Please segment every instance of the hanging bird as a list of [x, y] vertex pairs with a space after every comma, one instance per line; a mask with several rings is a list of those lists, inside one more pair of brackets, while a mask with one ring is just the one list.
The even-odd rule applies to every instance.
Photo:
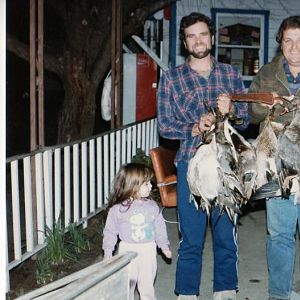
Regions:
[[278, 137], [279, 133], [283, 130], [284, 126], [280, 123], [272, 122], [270, 118], [268, 118], [261, 132], [254, 142], [253, 144], [255, 148], [256, 152], [257, 164], [257, 179], [256, 177], [257, 185], [257, 189], [273, 179], [277, 172], [275, 162], [275, 156], [278, 146]]
[[[280, 104], [283, 109], [280, 115], [288, 113], [294, 112], [294, 116], [292, 121], [287, 127], [279, 123], [271, 122], [275, 107], [271, 108], [269, 116], [262, 131], [254, 143], [256, 155], [256, 167], [257, 175], [255, 185], [252, 179], [250, 185], [255, 193], [251, 196], [251, 200], [259, 199], [276, 196], [288, 197], [291, 193], [295, 193], [300, 203], [300, 185], [299, 180], [300, 150], [299, 146], [300, 130], [300, 97], [292, 95], [288, 96], [280, 96], [275, 93], [265, 93], [235, 94], [231, 97], [233, 101], [241, 101], [263, 103], [273, 105], [276, 100], [280, 100]], [[247, 158], [239, 163], [240, 169], [249, 163], [249, 158]], [[249, 193], [251, 193], [251, 189], [248, 189], [247, 198], [249, 198]], [[250, 158], [250, 162], [254, 160]], [[248, 152], [246, 151], [242, 156]], [[250, 157], [252, 154], [250, 150]]]
[[[245, 140], [244, 140], [236, 147], [238, 154], [238, 169], [239, 179], [243, 187], [243, 193], [246, 200], [248, 201], [253, 193], [257, 187], [257, 183], [256, 180], [258, 171], [257, 160], [255, 149], [253, 145]], [[243, 138], [242, 136], [239, 137]]]
[[190, 160], [188, 168], [187, 178], [191, 193], [195, 196], [200, 198], [200, 207], [209, 213], [213, 207], [219, 206], [221, 211], [226, 211], [232, 221], [235, 212], [240, 212], [240, 208], [248, 200], [247, 196], [253, 192], [248, 190], [253, 182], [253, 178], [256, 178], [255, 164], [249, 163], [247, 168], [246, 163], [241, 169], [239, 164], [247, 157], [253, 159], [255, 155], [254, 149], [230, 124], [227, 118], [216, 118], [216, 122], [209, 133], [205, 137], [203, 142], [198, 149], [194, 157]]
[[283, 196], [286, 197], [291, 193], [295, 193], [297, 198], [300, 200], [299, 193], [300, 159], [300, 108], [296, 112], [292, 121], [285, 129], [283, 133], [279, 136], [278, 141], [278, 147], [276, 155], [276, 163], [277, 171], [279, 175], [279, 181], [281, 184], [281, 191]]
[[258, 170], [257, 185], [258, 189], [251, 198], [251, 200], [255, 200], [277, 196], [288, 197], [291, 193], [295, 193], [297, 198], [300, 200], [299, 194], [300, 154], [300, 109], [298, 109], [298, 104], [296, 101], [296, 109], [294, 117], [290, 124], [287, 127], [282, 124], [272, 122], [268, 120], [260, 135], [256, 138], [256, 147]]
[[282, 160], [287, 167], [294, 170], [300, 174], [300, 108], [296, 112], [294, 117], [292, 121], [285, 129], [283, 133], [279, 136], [278, 141], [278, 149], [276, 154], [277, 160]]
[[278, 146], [278, 136], [280, 131], [283, 130], [283, 125], [279, 123], [272, 122], [270, 118], [268, 118], [260, 134], [253, 143], [256, 153], [256, 161], [257, 169], [256, 186], [255, 191], [251, 197], [251, 201], [270, 197], [270, 196], [274, 195], [274, 191], [279, 189], [279, 187], [275, 157]]
[[[218, 190], [220, 189], [221, 185], [220, 179], [218, 175], [218, 169], [220, 169], [220, 165], [217, 158], [217, 147], [215, 134], [209, 144], [201, 144], [196, 153], [194, 157], [190, 160], [188, 168], [187, 177], [188, 182], [190, 190], [192, 195], [200, 197], [200, 207], [204, 210], [209, 214], [211, 208], [211, 204], [218, 195]], [[206, 182], [206, 184], [202, 183]]]

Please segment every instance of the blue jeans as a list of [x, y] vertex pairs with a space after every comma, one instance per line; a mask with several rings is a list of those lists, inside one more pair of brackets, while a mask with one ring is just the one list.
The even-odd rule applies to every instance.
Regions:
[[295, 255], [296, 237], [297, 225], [300, 215], [300, 206], [294, 204], [294, 196], [290, 196], [290, 199], [283, 199], [280, 197], [271, 198], [266, 201], [267, 215], [267, 228], [268, 232], [267, 239], [267, 258], [269, 277], [269, 296], [282, 299], [290, 299], [292, 288], [294, 267]]
[[[179, 162], [177, 168], [177, 200], [179, 223], [179, 229], [181, 234], [181, 238], [178, 253], [176, 276], [175, 293], [185, 295], [198, 295], [200, 287], [202, 260], [202, 255], [208, 221], [208, 215], [200, 209], [198, 211], [194, 204], [189, 202], [190, 193], [186, 177], [187, 175], [187, 162]], [[211, 213], [211, 223], [213, 242], [214, 264], [214, 280], [213, 291], [233, 290], [237, 290], [237, 262], [238, 258], [237, 251], [237, 236], [236, 227], [229, 219], [225, 211], [220, 217], [218, 207]]]

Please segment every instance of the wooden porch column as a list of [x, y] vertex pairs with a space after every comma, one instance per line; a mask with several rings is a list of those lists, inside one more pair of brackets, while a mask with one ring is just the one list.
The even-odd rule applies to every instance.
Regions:
[[111, 90], [111, 129], [122, 126], [122, 111], [121, 92], [122, 76], [121, 77], [122, 68], [122, 25], [121, 0], [112, 0], [112, 41], [111, 64], [111, 80], [112, 78], [111, 85], [112, 83]]
[[29, 59], [30, 67], [30, 151], [36, 150], [37, 146], [37, 123], [36, 118], [37, 120], [36, 97], [36, 0], [30, 0], [30, 30], [29, 43], [30, 49], [30, 61]]
[[[30, 34], [29, 38], [30, 48], [30, 152], [34, 151], [37, 149], [45, 146], [44, 129], [44, 66], [43, 61], [44, 27], [44, 0], [30, 0]], [[35, 160], [32, 156], [31, 163], [31, 173], [32, 195], [33, 223], [34, 229], [34, 242], [37, 243], [37, 210], [36, 187]]]
[[[44, 27], [44, 0], [30, 0], [30, 34], [29, 38], [30, 50], [30, 151], [34, 151], [39, 147], [44, 147], [45, 143], [44, 132], [44, 66], [43, 61]], [[38, 32], [38, 35], [35, 33]]]
[[38, 0], [38, 30], [37, 53], [37, 78], [38, 100], [38, 147], [45, 147], [45, 141], [44, 118], [44, 63], [44, 0]]

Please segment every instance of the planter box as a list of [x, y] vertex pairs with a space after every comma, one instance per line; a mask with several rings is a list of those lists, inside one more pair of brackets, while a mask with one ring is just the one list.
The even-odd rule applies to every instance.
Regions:
[[109, 261], [97, 263], [70, 275], [49, 284], [27, 294], [17, 298], [18, 300], [37, 299], [41, 300], [52, 299], [62, 299], [66, 300], [70, 299], [87, 300], [95, 299], [102, 300], [124, 300], [128, 299], [128, 291], [129, 287], [128, 280], [128, 265], [132, 259], [136, 256], [136, 253], [131, 252], [124, 255], [116, 255]]

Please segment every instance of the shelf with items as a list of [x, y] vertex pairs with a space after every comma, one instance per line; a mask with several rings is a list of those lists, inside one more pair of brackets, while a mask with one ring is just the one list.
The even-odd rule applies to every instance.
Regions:
[[260, 49], [256, 47], [257, 48], [225, 47], [219, 47], [217, 55], [217, 60], [220, 62], [226, 63], [237, 66], [243, 76], [252, 76], [256, 74], [259, 68], [259, 53]]
[[246, 81], [252, 80], [252, 78], [257, 72], [261, 66], [267, 62], [268, 52], [268, 21], [269, 11], [230, 9], [212, 8], [212, 18], [216, 25], [215, 46], [215, 56], [218, 61], [234, 65], [239, 68], [244, 79]]

